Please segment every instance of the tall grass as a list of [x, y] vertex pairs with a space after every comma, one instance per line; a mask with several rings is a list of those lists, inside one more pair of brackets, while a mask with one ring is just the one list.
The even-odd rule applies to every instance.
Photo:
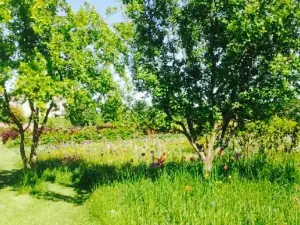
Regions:
[[291, 187], [283, 186], [266, 181], [247, 181], [235, 180], [231, 182], [204, 182], [198, 178], [185, 173], [181, 173], [172, 178], [168, 175], [164, 175], [154, 182], [149, 179], [145, 179], [132, 183], [131, 182], [119, 183], [107, 186], [98, 186], [88, 202], [87, 206], [92, 217], [101, 224], [193, 224], [300, 224], [300, 197], [299, 187]]
[[[248, 156], [236, 156], [233, 151], [215, 161], [214, 170], [211, 177], [204, 177], [202, 171], [202, 163], [193, 159], [195, 157], [182, 139], [163, 139], [157, 140], [146, 139], [117, 142], [107, 142], [85, 145], [67, 146], [40, 152], [36, 170], [24, 175], [21, 187], [29, 189], [32, 195], [39, 195], [43, 190], [45, 182], [53, 182], [73, 187], [79, 191], [85, 191], [89, 193], [89, 198], [83, 206], [89, 211], [90, 224], [217, 224], [300, 224], [300, 193], [299, 170], [299, 153], [291, 154], [268, 154], [261, 153]], [[158, 156], [163, 152], [167, 154], [167, 161], [162, 168], [152, 169], [148, 167], [151, 160], [151, 150]]]

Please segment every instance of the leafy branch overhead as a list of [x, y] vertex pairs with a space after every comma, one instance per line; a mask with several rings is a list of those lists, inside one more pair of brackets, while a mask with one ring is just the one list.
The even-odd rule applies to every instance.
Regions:
[[[122, 40], [122, 36], [110, 28], [103, 18], [95, 11], [94, 7], [86, 4], [75, 13], [64, 0], [8, 0], [0, 4], [1, 9], [5, 7], [6, 11], [1, 11], [0, 17], [1, 27], [6, 32], [1, 32], [0, 41], [1, 55], [0, 72], [1, 93], [0, 97], [2, 106], [1, 113], [3, 118], [10, 117], [17, 126], [20, 133], [24, 133], [26, 125], [17, 119], [11, 109], [12, 103], [28, 104], [31, 111], [28, 121], [33, 122], [33, 134], [30, 161], [32, 161], [37, 147], [39, 138], [51, 112], [61, 103], [71, 104], [78, 92], [86, 94], [82, 98], [94, 98], [98, 103], [105, 101], [107, 94], [112, 90], [117, 90], [119, 85], [115, 83], [113, 76], [125, 77], [125, 70], [127, 45]], [[25, 155], [23, 159], [25, 168], [28, 164]]]

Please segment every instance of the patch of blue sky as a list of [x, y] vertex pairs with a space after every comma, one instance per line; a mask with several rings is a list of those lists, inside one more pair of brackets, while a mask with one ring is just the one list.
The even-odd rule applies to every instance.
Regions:
[[71, 5], [73, 9], [77, 11], [80, 7], [84, 5], [85, 1], [86, 2], [94, 6], [96, 6], [95, 7], [97, 11], [102, 17], [106, 18], [107, 22], [110, 24], [124, 21], [124, 18], [120, 12], [118, 12], [114, 14], [107, 17], [106, 16], [106, 9], [109, 7], [118, 7], [118, 9], [121, 5], [121, 3], [117, 0], [67, 0], [67, 2]]

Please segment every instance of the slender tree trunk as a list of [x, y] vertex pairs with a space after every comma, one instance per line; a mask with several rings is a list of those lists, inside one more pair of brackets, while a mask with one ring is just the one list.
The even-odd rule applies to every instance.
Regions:
[[28, 168], [28, 160], [26, 156], [25, 147], [25, 136], [24, 132], [20, 132], [20, 150], [21, 158], [23, 162], [24, 168], [26, 171]]
[[34, 168], [36, 164], [37, 152], [38, 145], [39, 141], [39, 135], [40, 137], [39, 132], [38, 121], [34, 121], [33, 132], [32, 136], [32, 140], [30, 156], [29, 163], [31, 168]]
[[34, 141], [34, 143], [32, 143], [31, 148], [30, 156], [29, 165], [30, 163], [30, 168], [34, 168], [36, 164], [37, 155], [38, 141]]

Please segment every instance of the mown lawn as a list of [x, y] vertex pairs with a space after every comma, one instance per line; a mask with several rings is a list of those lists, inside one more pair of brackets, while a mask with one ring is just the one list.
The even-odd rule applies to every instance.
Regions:
[[[42, 196], [34, 196], [25, 192], [19, 191], [19, 186], [22, 179], [22, 173], [20, 170], [20, 163], [19, 161], [20, 157], [17, 149], [8, 149], [3, 146], [0, 146], [0, 225], [51, 225], [80, 224], [87, 225], [91, 224], [88, 220], [88, 212], [85, 210], [83, 205], [79, 205], [66, 201], [61, 198], [56, 198], [48, 199]], [[73, 188], [66, 188], [57, 184], [53, 184], [53, 185], [45, 183], [46, 191], [51, 191], [58, 196], [63, 196], [73, 198], [74, 194]]]

